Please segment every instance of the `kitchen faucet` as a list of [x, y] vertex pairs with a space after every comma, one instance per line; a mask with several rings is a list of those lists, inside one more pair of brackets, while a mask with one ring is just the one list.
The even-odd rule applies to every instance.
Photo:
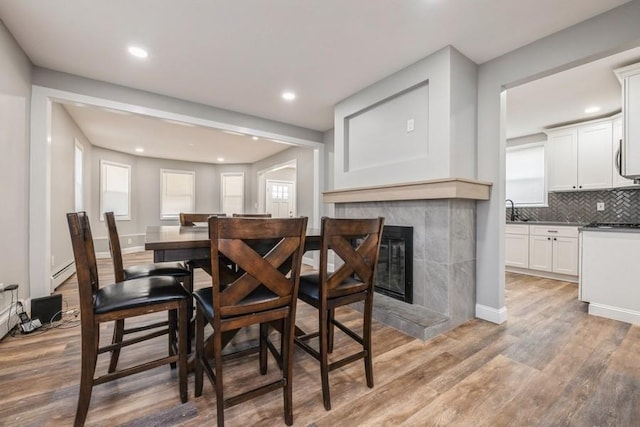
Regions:
[[515, 210], [514, 202], [510, 199], [507, 199], [506, 202], [510, 202], [511, 204], [511, 210], [510, 217], [510, 221], [515, 221], [515, 220], [517, 216]]

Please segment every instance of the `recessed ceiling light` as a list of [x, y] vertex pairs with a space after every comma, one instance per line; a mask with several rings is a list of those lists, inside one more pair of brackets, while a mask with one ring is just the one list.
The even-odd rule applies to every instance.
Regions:
[[589, 106], [591, 107], [587, 107], [584, 111], [585, 114], [589, 114], [599, 112], [601, 109], [601, 107], [597, 106]]
[[256, 136], [252, 136], [252, 140], [255, 140], [253, 141], [260, 139]]
[[143, 58], [143, 59], [148, 57], [148, 52], [144, 49], [140, 47], [136, 46], [129, 46], [128, 48], [128, 52], [132, 55], [139, 58]]
[[144, 152], [144, 148], [136, 148], [135, 151], [139, 153], [143, 153]]
[[286, 91], [282, 93], [282, 98], [288, 101], [291, 101], [295, 99], [296, 98], [296, 94], [294, 92]]
[[224, 158], [220, 157], [218, 157], [217, 160], [219, 162], [224, 162]]

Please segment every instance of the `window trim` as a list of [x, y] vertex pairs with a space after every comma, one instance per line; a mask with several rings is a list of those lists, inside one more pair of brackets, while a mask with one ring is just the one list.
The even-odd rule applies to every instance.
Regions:
[[196, 197], [196, 182], [195, 178], [196, 172], [193, 170], [186, 170], [170, 169], [160, 168], [160, 198], [159, 215], [161, 221], [170, 220], [175, 220], [179, 219], [179, 212], [175, 214], [163, 214], [163, 210], [165, 187], [164, 189], [165, 181], [165, 174], [168, 173], [172, 174], [191, 175], [192, 183], [191, 208], [184, 210], [184, 212], [194, 212], [196, 203], [195, 199]]
[[506, 147], [505, 160], [505, 192], [507, 183], [506, 170], [506, 154], [512, 151], [516, 151], [535, 148], [538, 147], [542, 147], [544, 151], [543, 160], [543, 170], [544, 174], [543, 181], [543, 200], [539, 203], [518, 203], [514, 201], [514, 206], [519, 207], [530, 207], [534, 208], [539, 207], [548, 207], [548, 159], [549, 153], [547, 147], [546, 140], [530, 143], [522, 144]]
[[[74, 138], [74, 206], [76, 212], [85, 210], [84, 184], [85, 166], [84, 167], [85, 159], [84, 145], [76, 138]], [[78, 162], [76, 157], [79, 150], [81, 156], [80, 167], [80, 178], [78, 175]], [[80, 203], [78, 203], [78, 196], [80, 196]], [[78, 182], [78, 178], [80, 179]]]
[[117, 220], [131, 220], [131, 172], [132, 168], [131, 165], [125, 164], [103, 159], [100, 159], [100, 211], [99, 220], [104, 222], [104, 214], [105, 210], [104, 203], [105, 183], [106, 185], [105, 174], [105, 167], [109, 166], [122, 168], [127, 170], [127, 182], [128, 186], [127, 193], [127, 213], [123, 215], [114, 214]]

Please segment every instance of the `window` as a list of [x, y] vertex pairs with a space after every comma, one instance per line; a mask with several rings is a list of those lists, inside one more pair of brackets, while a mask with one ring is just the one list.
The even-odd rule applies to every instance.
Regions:
[[126, 220], [130, 220], [130, 193], [131, 185], [130, 181], [131, 171], [131, 166], [103, 160], [101, 160], [101, 183], [100, 220], [103, 220], [105, 212], [113, 211], [117, 219]]
[[222, 211], [230, 216], [234, 213], [244, 213], [244, 173], [221, 173], [222, 197]]
[[178, 219], [180, 212], [194, 212], [195, 206], [195, 171], [182, 171], [161, 169], [161, 219]]
[[74, 187], [75, 209], [76, 212], [84, 210], [83, 195], [83, 148], [79, 141], [76, 138], [74, 149]]
[[547, 206], [547, 194], [545, 170], [545, 147], [544, 143], [534, 143], [515, 147], [507, 148], [506, 155], [506, 198], [512, 200], [516, 206]]

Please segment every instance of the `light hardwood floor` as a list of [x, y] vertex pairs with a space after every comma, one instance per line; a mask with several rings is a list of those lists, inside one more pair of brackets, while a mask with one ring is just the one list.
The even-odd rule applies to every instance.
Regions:
[[[296, 348], [294, 375], [294, 426], [427, 426], [431, 425], [482, 426], [640, 426], [640, 327], [587, 315], [586, 306], [577, 300], [577, 288], [574, 284], [507, 273], [506, 295], [509, 320], [500, 326], [475, 319], [452, 331], [424, 343], [374, 321], [374, 389], [366, 388], [363, 365], [358, 363], [330, 373], [333, 410], [327, 412], [323, 409], [318, 364], [310, 357]], [[5, 338], [0, 344], [0, 426], [71, 426], [77, 401], [80, 353], [80, 329], [72, 322], [44, 332]], [[95, 387], [86, 425], [112, 426], [195, 426], [215, 424], [215, 394], [206, 381], [202, 398], [193, 398], [193, 375], [189, 379], [189, 403], [180, 404], [176, 373], [164, 367]], [[229, 409], [224, 413], [229, 426], [284, 425], [281, 393], [276, 391], [253, 401]], [[225, 374], [226, 393], [233, 393], [250, 381], [260, 380], [257, 357], [231, 362]], [[123, 350], [121, 363], [162, 353], [166, 348], [166, 339], [160, 338], [136, 350], [131, 348]], [[68, 308], [78, 307], [75, 275], [59, 288]], [[297, 322], [308, 328], [315, 327], [315, 313], [300, 302]], [[100, 277], [105, 284], [113, 277], [110, 261], [100, 260]], [[338, 315], [349, 324], [359, 325], [359, 313], [343, 308]], [[150, 253], [125, 255], [127, 265], [150, 261]], [[337, 332], [336, 353], [341, 353], [349, 341]], [[198, 271], [197, 286], [207, 285], [207, 275]], [[112, 329], [108, 325], [101, 336], [108, 341]], [[252, 331], [240, 338], [253, 341], [256, 334]], [[107, 369], [104, 355], [97, 368]], [[270, 359], [269, 370], [275, 370], [275, 363]]]

